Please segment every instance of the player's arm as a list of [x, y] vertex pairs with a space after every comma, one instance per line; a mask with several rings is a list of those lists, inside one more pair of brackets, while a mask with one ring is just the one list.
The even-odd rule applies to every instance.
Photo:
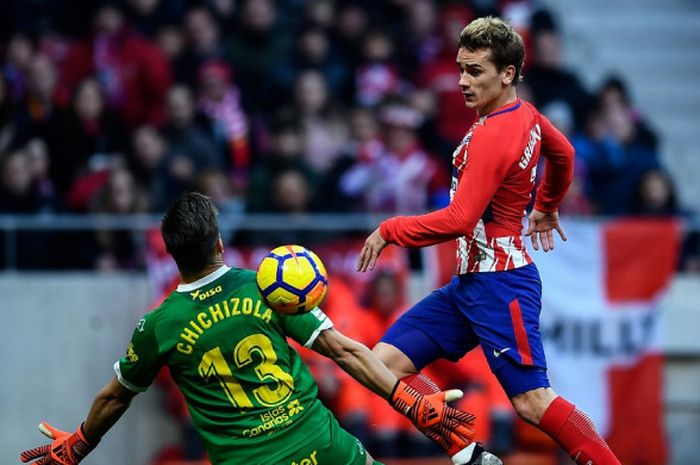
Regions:
[[472, 443], [473, 430], [472, 425], [474, 416], [449, 406], [445, 403], [461, 398], [463, 394], [461, 390], [452, 390], [426, 395], [420, 393], [402, 381], [398, 380], [373, 352], [364, 345], [346, 336], [331, 327], [320, 332], [311, 348], [336, 362], [341, 368], [366, 387], [389, 401], [393, 408], [410, 419], [414, 426], [439, 445], [452, 456], [465, 449]]
[[468, 149], [468, 160], [451, 203], [445, 208], [423, 215], [393, 217], [381, 223], [380, 227], [369, 236], [361, 252], [358, 271], [365, 271], [373, 268], [382, 249], [388, 244], [394, 244], [404, 247], [425, 247], [459, 237], [474, 229], [514, 162], [510, 159], [502, 141], [494, 134], [487, 132], [481, 132], [478, 137], [473, 137]]
[[546, 117], [542, 117], [541, 125], [542, 131], [541, 154], [545, 158], [544, 175], [536, 194], [534, 208], [542, 212], [548, 213], [557, 211], [573, 180], [574, 172], [574, 148], [566, 138]]
[[72, 434], [54, 428], [43, 421], [39, 427], [40, 431], [54, 441], [50, 444], [42, 446], [23, 452], [20, 457], [23, 462], [36, 460], [35, 465], [76, 465], [95, 447], [101, 438], [118, 420], [128, 408], [133, 397], [139, 392], [145, 391], [153, 380], [163, 362], [163, 358], [155, 336], [155, 323], [152, 312], [141, 320], [134, 331], [125, 355], [114, 366], [116, 376], [96, 395], [86, 420]]
[[313, 350], [331, 359], [345, 371], [367, 388], [384, 398], [389, 399], [398, 380], [392, 373], [371, 350], [364, 345], [344, 335], [332, 328], [320, 332], [312, 346]]
[[22, 452], [20, 458], [22, 462], [37, 460], [34, 464], [49, 465], [74, 465], [79, 463], [99, 442], [102, 437], [119, 419], [128, 408], [135, 393], [123, 387], [114, 377], [96, 396], [91, 407], [86, 420], [72, 434], [68, 432], [59, 430], [44, 422], [39, 425], [40, 431], [49, 438], [53, 439], [53, 443]]
[[129, 407], [132, 399], [137, 393], [126, 388], [114, 376], [111, 381], [99, 391], [93, 402], [87, 418], [83, 424], [83, 432], [89, 440], [100, 439], [119, 419]]
[[574, 164], [574, 149], [564, 135], [552, 125], [546, 117], [542, 117], [541, 123], [542, 133], [542, 140], [541, 153], [545, 159], [544, 176], [536, 194], [534, 207], [528, 218], [528, 227], [525, 235], [530, 237], [535, 250], [539, 250], [539, 243], [545, 252], [554, 248], [554, 236], [553, 231], [557, 231], [561, 238], [566, 241], [567, 237], [559, 221], [558, 208], [573, 180]]

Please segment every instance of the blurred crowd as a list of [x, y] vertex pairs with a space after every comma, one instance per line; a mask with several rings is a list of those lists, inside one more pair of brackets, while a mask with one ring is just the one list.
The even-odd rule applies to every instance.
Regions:
[[[453, 150], [476, 116], [464, 107], [454, 62], [460, 29], [475, 17], [489, 14], [504, 15], [526, 39], [527, 51], [525, 78], [518, 93], [538, 106], [573, 142], [578, 153], [575, 185], [562, 207], [562, 214], [672, 216], [685, 213], [676, 200], [674, 185], [659, 159], [656, 135], [633, 104], [624, 81], [613, 76], [596, 89], [588, 90], [564, 64], [560, 31], [554, 18], [525, 0], [481, 0], [472, 2], [385, 0], [134, 0], [108, 1], [16, 0], [0, 5], [0, 213], [121, 213], [160, 212], [182, 191], [195, 188], [213, 197], [222, 212], [330, 212], [415, 213], [444, 206], [448, 202], [449, 164]], [[33, 232], [18, 238], [19, 246], [30, 254], [18, 258], [20, 267], [65, 267], [132, 268], [144, 265], [136, 253], [139, 241], [123, 231], [83, 236], [81, 250], [72, 250], [70, 241]], [[64, 251], [64, 256], [46, 260], [48, 247]], [[239, 235], [241, 243], [256, 241], [257, 235]], [[696, 257], [687, 266], [700, 268]]]

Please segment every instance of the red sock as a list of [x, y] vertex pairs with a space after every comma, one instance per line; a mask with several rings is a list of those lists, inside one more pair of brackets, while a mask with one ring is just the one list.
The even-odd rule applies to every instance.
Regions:
[[402, 381], [417, 391], [421, 394], [425, 395], [434, 394], [440, 392], [440, 388], [429, 378], [419, 373], [415, 373], [417, 374], [410, 375], [403, 378], [400, 380]]
[[548, 407], [538, 425], [540, 429], [552, 437], [569, 455], [578, 465], [620, 465], [620, 461], [615, 456], [604, 440], [597, 432], [590, 418], [562, 397], [557, 397]]

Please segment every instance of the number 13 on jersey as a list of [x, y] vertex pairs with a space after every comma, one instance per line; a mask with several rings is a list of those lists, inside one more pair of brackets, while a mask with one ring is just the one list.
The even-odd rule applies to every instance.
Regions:
[[[248, 336], [241, 340], [235, 347], [233, 351], [233, 364], [238, 370], [254, 362], [253, 353], [259, 354], [260, 361], [254, 368], [256, 375], [261, 382], [260, 386], [252, 390], [252, 394], [261, 405], [268, 407], [274, 407], [288, 400], [294, 389], [294, 378], [275, 363], [278, 359], [270, 339], [263, 334], [257, 333]], [[206, 383], [213, 377], [218, 381], [232, 405], [240, 409], [254, 408], [254, 405], [233, 373], [220, 348], [216, 347], [210, 350], [203, 355], [198, 372]], [[274, 388], [266, 383], [273, 382]]]

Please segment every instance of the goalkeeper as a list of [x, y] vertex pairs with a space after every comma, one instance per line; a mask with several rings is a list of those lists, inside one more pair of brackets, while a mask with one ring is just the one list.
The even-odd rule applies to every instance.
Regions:
[[[75, 465], [85, 457], [128, 408], [133, 396], [147, 389], [162, 366], [168, 365], [175, 382], [184, 395], [194, 423], [202, 438], [210, 459], [214, 465], [292, 464], [296, 463], [369, 465], [377, 464], [357, 439], [341, 428], [334, 417], [317, 399], [317, 385], [297, 352], [287, 344], [286, 336], [331, 358], [362, 384], [390, 402], [393, 407], [410, 419], [417, 428], [447, 451], [455, 463], [480, 463], [486, 456], [472, 439], [473, 416], [448, 406], [446, 402], [462, 396], [458, 389], [424, 396], [397, 379], [369, 349], [339, 333], [320, 309], [302, 315], [287, 316], [273, 312], [262, 302], [252, 271], [227, 267], [223, 262], [223, 244], [220, 237], [216, 210], [208, 198], [200, 194], [188, 193], [177, 200], [163, 217], [161, 231], [168, 251], [175, 260], [181, 275], [181, 284], [162, 304], [138, 322], [125, 356], [114, 365], [115, 376], [97, 395], [85, 420], [73, 434], [58, 430], [43, 422], [39, 429], [54, 442], [22, 453], [20, 460], [38, 465]], [[473, 455], [480, 461], [468, 462]]]

